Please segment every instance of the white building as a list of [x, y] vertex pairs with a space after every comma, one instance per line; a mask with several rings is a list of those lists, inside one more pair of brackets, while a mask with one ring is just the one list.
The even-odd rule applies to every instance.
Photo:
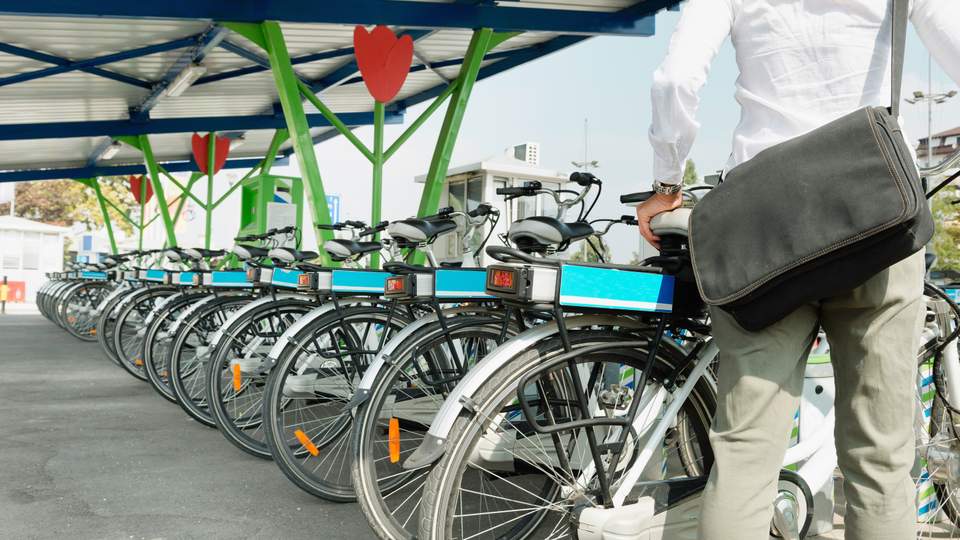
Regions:
[[16, 282], [23, 282], [25, 286], [26, 299], [29, 303], [34, 301], [37, 288], [46, 281], [45, 273], [63, 271], [63, 258], [64, 238], [69, 232], [68, 228], [55, 226], [14, 216], [0, 216], [0, 281], [5, 275], [14, 290]]
[[[514, 147], [508, 148], [503, 155], [498, 155], [470, 164], [449, 168], [439, 203], [440, 208], [449, 206], [458, 211], [469, 211], [475, 209], [479, 203], [486, 202], [499, 209], [502, 214], [487, 245], [499, 245], [498, 235], [505, 234], [513, 221], [527, 217], [538, 215], [555, 216], [557, 209], [555, 201], [549, 194], [542, 194], [536, 197], [520, 197], [506, 204], [502, 195], [496, 195], [496, 189], [503, 187], [519, 187], [530, 181], [540, 181], [544, 188], [559, 189], [568, 183], [569, 173], [539, 167], [539, 146], [535, 143], [527, 143]], [[439, 261], [462, 261], [462, 237], [451, 234], [437, 240], [433, 250]], [[489, 231], [477, 231], [470, 243], [478, 246]], [[426, 175], [422, 175], [415, 178], [418, 183], [425, 183]], [[487, 263], [485, 254], [481, 264]], [[576, 216], [567, 216], [568, 221]], [[526, 160], [517, 159], [522, 155]]]

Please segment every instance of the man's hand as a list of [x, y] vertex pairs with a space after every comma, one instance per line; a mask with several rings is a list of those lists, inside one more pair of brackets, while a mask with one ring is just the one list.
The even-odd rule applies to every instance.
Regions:
[[652, 233], [650, 226], [651, 220], [657, 215], [680, 207], [682, 203], [682, 191], [672, 195], [654, 194], [653, 196], [636, 207], [638, 223], [641, 235], [650, 243], [659, 250], [660, 248], [660, 238]]

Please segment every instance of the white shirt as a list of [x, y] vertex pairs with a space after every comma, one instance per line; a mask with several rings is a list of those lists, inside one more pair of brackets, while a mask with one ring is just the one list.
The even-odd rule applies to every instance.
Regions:
[[[734, 94], [741, 107], [741, 119], [735, 131], [728, 169], [745, 161], [766, 148], [809, 131], [864, 106], [890, 105], [890, 70], [891, 0], [688, 0], [671, 40], [668, 56], [655, 73], [651, 91], [653, 114], [649, 137], [654, 150], [654, 179], [666, 183], [680, 183], [682, 170], [699, 128], [695, 117], [699, 101], [698, 93], [706, 80], [710, 65], [727, 36], [731, 36], [740, 73]], [[939, 65], [960, 85], [960, 0], [913, 0], [910, 21]]]

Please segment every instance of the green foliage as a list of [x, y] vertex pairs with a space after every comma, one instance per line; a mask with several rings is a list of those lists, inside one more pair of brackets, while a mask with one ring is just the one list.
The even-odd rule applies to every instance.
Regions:
[[[81, 183], [71, 180], [55, 180], [51, 181], [22, 182], [17, 184], [15, 212], [19, 216], [29, 219], [62, 226], [67, 226], [80, 222], [93, 231], [103, 226], [103, 219], [94, 191]], [[100, 187], [104, 196], [129, 215], [130, 210], [138, 206], [128, 188], [126, 177], [104, 177], [99, 179]], [[112, 209], [108, 207], [113, 225], [127, 234], [131, 234], [133, 229], [130, 223]]]
[[[573, 253], [570, 258], [570, 261], [579, 262], [586, 262], [595, 263], [600, 262], [596, 252], [590, 246], [586, 240], [577, 243], [578, 248]], [[602, 237], [591, 236], [588, 240], [600, 250], [606, 262], [611, 262], [611, 250], [608, 244], [604, 241]]]
[[685, 185], [693, 185], [698, 183], [700, 179], [697, 171], [696, 166], [693, 160], [688, 159], [685, 164], [682, 183]]
[[936, 230], [932, 242], [933, 251], [937, 256], [936, 270], [951, 270], [960, 271], [960, 206], [952, 204], [958, 201], [960, 194], [956, 188], [947, 188], [933, 198], [932, 209]]

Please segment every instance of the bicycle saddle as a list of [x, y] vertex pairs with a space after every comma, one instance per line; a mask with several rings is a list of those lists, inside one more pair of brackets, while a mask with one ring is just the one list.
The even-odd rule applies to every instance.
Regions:
[[261, 258], [267, 256], [269, 250], [254, 246], [238, 244], [232, 248], [232, 252], [240, 258], [245, 260]]
[[688, 236], [688, 225], [692, 209], [681, 207], [668, 212], [660, 213], [652, 219], [650, 225], [651, 230], [656, 236], [667, 235], [675, 235]]
[[[173, 250], [168, 250], [168, 258], [175, 261], [186, 260], [184, 259], [198, 261], [202, 260], [204, 256], [200, 250], [192, 248], [177, 248]], [[179, 257], [175, 258], [171, 254], [175, 254]]]
[[379, 242], [360, 242], [350, 239], [334, 239], [325, 242], [323, 247], [334, 260], [338, 261], [342, 261], [358, 255], [379, 251], [382, 247]]
[[268, 252], [268, 256], [272, 259], [286, 263], [291, 263], [309, 260], [317, 258], [318, 254], [312, 251], [298, 251], [292, 248], [282, 247], [272, 249]]
[[595, 233], [594, 229], [587, 222], [574, 222], [564, 223], [555, 218], [542, 216], [534, 216], [514, 223], [509, 229], [508, 236], [511, 241], [519, 244], [531, 240], [539, 244], [548, 245], [557, 245], [589, 237]]
[[411, 219], [401, 220], [390, 224], [387, 229], [388, 234], [394, 238], [398, 238], [417, 243], [426, 241], [428, 239], [448, 232], [456, 230], [457, 226], [454, 220], [448, 219], [426, 220], [413, 218]]

